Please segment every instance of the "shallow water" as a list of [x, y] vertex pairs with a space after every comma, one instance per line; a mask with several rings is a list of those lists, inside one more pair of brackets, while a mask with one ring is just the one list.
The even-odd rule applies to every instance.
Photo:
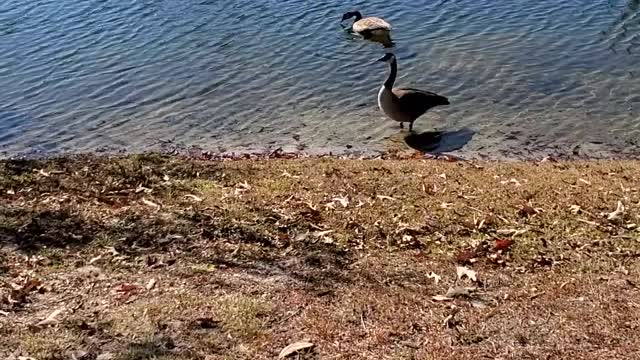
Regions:
[[496, 157], [579, 150], [594, 155], [616, 152], [637, 153], [640, 130], [640, 6], [637, 0], [544, 0], [524, 2], [500, 2], [485, 0], [395, 0], [310, 2], [299, 0], [226, 1], [206, 0], [2, 0], [0, 6], [0, 151], [7, 155], [38, 152], [117, 150], [141, 151], [168, 141], [215, 150], [248, 149], [283, 146], [313, 149], [339, 148], [348, 145], [358, 148], [381, 149], [405, 141], [397, 124], [385, 119], [376, 107], [376, 92], [386, 76], [386, 64], [374, 62], [386, 51], [379, 44], [353, 39], [338, 24], [343, 12], [357, 8], [367, 15], [382, 16], [394, 25], [395, 52], [399, 59], [399, 85], [411, 85], [448, 96], [452, 105], [435, 109], [416, 122], [416, 132], [445, 131], [439, 150], [478, 153]]

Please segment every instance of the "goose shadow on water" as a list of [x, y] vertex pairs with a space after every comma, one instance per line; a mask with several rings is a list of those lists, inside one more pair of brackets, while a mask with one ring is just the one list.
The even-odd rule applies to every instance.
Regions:
[[422, 152], [437, 154], [456, 151], [462, 148], [468, 143], [470, 142], [475, 133], [474, 131], [468, 128], [464, 128], [454, 131], [428, 131], [420, 133], [412, 133], [406, 136], [404, 140], [409, 147]]

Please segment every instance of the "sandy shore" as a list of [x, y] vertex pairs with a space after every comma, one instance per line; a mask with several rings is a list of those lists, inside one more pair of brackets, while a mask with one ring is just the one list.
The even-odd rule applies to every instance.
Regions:
[[450, 155], [436, 157], [405, 151], [375, 155], [311, 156], [282, 152], [237, 155], [187, 151], [188, 156], [147, 155], [61, 157], [53, 160], [0, 160], [0, 358], [72, 359], [274, 359], [289, 344], [304, 340], [310, 343], [291, 357], [327, 359], [488, 359], [632, 359], [640, 357], [640, 262], [640, 216], [640, 163], [632, 160], [570, 161], [547, 156], [544, 161], [510, 162], [462, 161]]

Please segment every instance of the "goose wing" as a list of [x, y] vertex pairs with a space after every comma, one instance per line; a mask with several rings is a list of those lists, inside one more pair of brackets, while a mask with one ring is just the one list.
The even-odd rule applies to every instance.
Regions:
[[436, 106], [443, 105], [449, 105], [449, 100], [445, 97], [432, 92], [411, 88], [394, 88], [392, 91], [397, 98], [398, 104], [402, 111], [413, 117], [417, 117], [423, 114], [430, 109]]
[[382, 30], [391, 31], [391, 25], [385, 21], [379, 18], [375, 17], [368, 17], [360, 20], [354, 23], [352, 27], [355, 32], [371, 31], [378, 30]]

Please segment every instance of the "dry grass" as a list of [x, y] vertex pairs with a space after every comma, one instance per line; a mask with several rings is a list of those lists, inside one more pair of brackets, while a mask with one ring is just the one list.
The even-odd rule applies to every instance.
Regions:
[[[3, 161], [0, 170], [0, 358], [28, 356], [38, 359], [98, 358], [135, 359], [272, 359], [288, 344], [305, 338], [316, 344], [315, 352], [305, 356], [318, 358], [449, 359], [495, 358], [508, 359], [631, 359], [639, 357], [640, 307], [639, 281], [640, 165], [634, 161], [493, 163], [410, 160], [345, 160], [330, 158], [283, 160], [203, 161], [153, 155], [116, 158], [86, 157], [31, 161]], [[472, 294], [442, 301], [433, 298], [451, 288], [474, 287]], [[478, 281], [456, 278], [456, 266], [464, 265], [478, 273]], [[58, 308], [63, 310], [49, 324], [35, 325]], [[620, 202], [625, 210], [612, 215]]]

